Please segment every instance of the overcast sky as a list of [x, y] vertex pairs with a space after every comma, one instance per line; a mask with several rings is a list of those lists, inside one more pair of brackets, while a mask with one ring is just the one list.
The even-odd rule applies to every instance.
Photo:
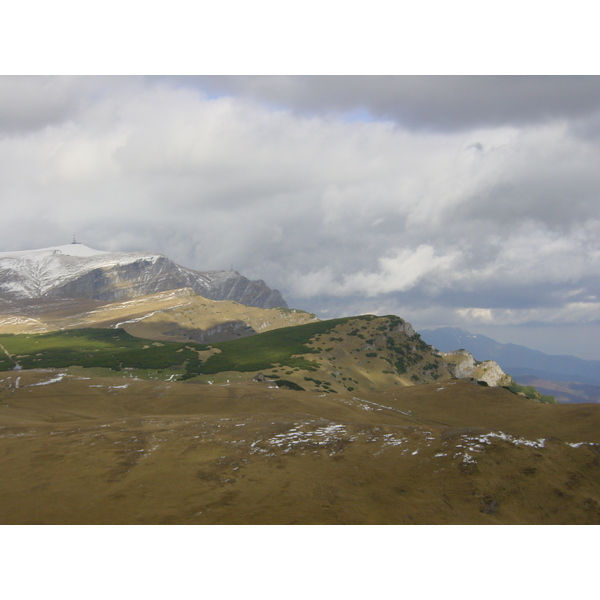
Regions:
[[90, 247], [113, 251], [155, 250], [185, 266], [200, 270], [233, 269], [280, 290], [291, 306], [313, 311], [323, 318], [367, 312], [399, 314], [419, 329], [450, 325], [550, 352], [600, 359], [600, 77], [309, 76], [205, 77], [0, 77], [0, 152], [1, 252], [69, 243], [73, 236]]

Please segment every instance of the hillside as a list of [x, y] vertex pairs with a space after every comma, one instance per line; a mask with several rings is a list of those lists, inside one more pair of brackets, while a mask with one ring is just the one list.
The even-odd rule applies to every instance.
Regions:
[[296, 391], [250, 380], [220, 385], [135, 380], [124, 376], [96, 377], [93, 369], [65, 371], [15, 371], [0, 373], [0, 478], [11, 483], [0, 488], [0, 522], [8, 524], [600, 524], [600, 406], [547, 405], [515, 395], [499, 387], [481, 387], [463, 379], [398, 387], [386, 391], [322, 393]]
[[[364, 315], [277, 328], [233, 340], [205, 343], [137, 338], [120, 328], [77, 328], [38, 334], [0, 334], [0, 478], [11, 483], [0, 490], [1, 523], [120, 524], [295, 524], [435, 524], [600, 523], [600, 407], [545, 404], [502, 387], [505, 376], [495, 363], [478, 363], [466, 352], [439, 355], [400, 317]], [[123, 317], [108, 310], [109, 320]]]
[[85, 298], [104, 301], [126, 300], [159, 292], [183, 288], [190, 288], [199, 295], [214, 300], [232, 300], [246, 305], [267, 308], [288, 307], [279, 292], [271, 289], [262, 280], [252, 281], [235, 271], [212, 271], [200, 272], [180, 266], [164, 256], [154, 253], [143, 252], [115, 253], [95, 250], [84, 245], [75, 243], [36, 250], [0, 253], [0, 299], [9, 302], [16, 300], [39, 298]]
[[281, 327], [250, 336], [243, 336], [233, 340], [203, 344], [145, 339], [132, 336], [122, 329], [76, 329], [26, 335], [0, 334], [0, 344], [4, 353], [0, 359], [0, 369], [64, 368], [74, 366], [126, 371], [130, 377], [150, 377], [205, 381], [250, 380], [254, 378], [273, 381], [276, 385], [301, 390], [309, 389], [329, 393], [383, 389], [447, 380], [453, 377], [475, 377], [484, 381], [487, 373], [500, 380], [486, 380], [487, 385], [507, 384], [496, 364], [478, 365], [476, 369], [456, 369], [455, 360], [447, 360], [422, 341], [409, 324], [397, 316], [377, 317], [366, 315], [323, 321], [316, 321], [290, 327]]
[[184, 288], [138, 297], [128, 301], [109, 302], [87, 299], [43, 299], [14, 301], [9, 304], [0, 305], [0, 333], [38, 333], [81, 328], [121, 328], [135, 336], [157, 340], [209, 342], [236, 338], [275, 328], [300, 324], [317, 320], [315, 316], [304, 311], [284, 308], [266, 309], [248, 306], [232, 301], [214, 301], [198, 295], [188, 288]]

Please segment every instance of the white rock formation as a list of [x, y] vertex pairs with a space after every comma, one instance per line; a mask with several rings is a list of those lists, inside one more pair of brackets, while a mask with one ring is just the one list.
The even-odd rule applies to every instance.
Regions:
[[495, 361], [490, 360], [481, 362], [477, 362], [471, 354], [463, 349], [440, 354], [448, 364], [448, 367], [453, 376], [457, 378], [472, 378], [484, 382], [491, 387], [505, 385], [509, 385], [512, 380], [510, 376], [505, 373]]

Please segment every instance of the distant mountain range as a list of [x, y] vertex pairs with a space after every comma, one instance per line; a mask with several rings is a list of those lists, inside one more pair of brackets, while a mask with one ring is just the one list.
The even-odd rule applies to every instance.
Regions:
[[519, 381], [521, 377], [530, 376], [542, 380], [557, 382], [575, 382], [597, 386], [600, 385], [600, 361], [580, 359], [576, 357], [567, 355], [551, 355], [516, 344], [503, 344], [483, 335], [473, 334], [463, 329], [450, 327], [443, 327], [432, 330], [423, 330], [419, 332], [424, 340], [441, 351], [446, 352], [461, 348], [470, 352], [478, 361], [493, 360], [497, 362], [503, 370]]
[[145, 252], [118, 253], [95, 250], [82, 244], [73, 243], [65, 245], [35, 250], [0, 253], [0, 299], [9, 302], [31, 299], [85, 298], [104, 301], [120, 301], [174, 289], [189, 288], [199, 295], [212, 300], [230, 300], [249, 306], [264, 308], [288, 307], [279, 292], [268, 287], [263, 280], [252, 281], [235, 271], [214, 271], [200, 272], [180, 266], [161, 254]]

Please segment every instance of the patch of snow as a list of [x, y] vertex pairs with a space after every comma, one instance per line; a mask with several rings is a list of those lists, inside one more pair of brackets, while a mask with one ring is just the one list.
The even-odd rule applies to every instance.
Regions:
[[0, 253], [0, 259], [7, 258], [14, 258], [51, 256], [58, 252], [63, 255], [84, 257], [95, 256], [101, 254], [109, 254], [108, 252], [96, 250], [82, 244], [65, 244], [67, 245], [54, 246], [45, 248], [30, 250], [6, 252]]
[[[493, 437], [516, 445], [523, 445], [535, 448], [544, 448], [545, 446], [546, 440], [542, 438], [535, 440], [530, 440], [523, 438], [518, 438], [502, 432], [492, 432], [490, 433], [478, 436], [462, 436], [462, 440], [466, 445], [466, 449], [471, 452], [481, 452], [483, 448], [482, 444], [491, 445]], [[457, 444], [455, 448], [463, 448], [462, 444]], [[455, 457], [461, 455], [460, 451]], [[464, 455], [467, 456], [466, 451], [464, 451]]]
[[394, 434], [387, 434], [383, 435], [384, 446], [398, 446], [403, 444], [406, 440], [401, 438], [399, 439], [394, 436]]
[[[186, 306], [190, 302], [185, 302], [180, 304], [168, 307], [164, 309], [159, 309], [147, 314], [137, 318], [134, 318], [120, 322], [114, 325], [113, 328], [117, 329], [118, 328], [125, 324], [136, 323], [149, 318], [156, 314], [172, 310], [178, 308], [182, 306]], [[114, 308], [119, 310], [120, 305]]]
[[60, 373], [55, 377], [45, 381], [33, 384], [30, 384], [24, 387], [33, 387], [37, 386], [48, 385], [54, 383], [60, 382], [67, 375], [64, 373]]
[[0, 268], [7, 272], [13, 271], [16, 277], [11, 281], [7, 281], [0, 286], [3, 291], [12, 292], [21, 297], [38, 297], [61, 285], [94, 269], [130, 264], [139, 260], [149, 261], [153, 263], [161, 256], [157, 254], [140, 252], [117, 253], [95, 250], [82, 244], [68, 244], [61, 246], [57, 246], [35, 250], [0, 253]]

